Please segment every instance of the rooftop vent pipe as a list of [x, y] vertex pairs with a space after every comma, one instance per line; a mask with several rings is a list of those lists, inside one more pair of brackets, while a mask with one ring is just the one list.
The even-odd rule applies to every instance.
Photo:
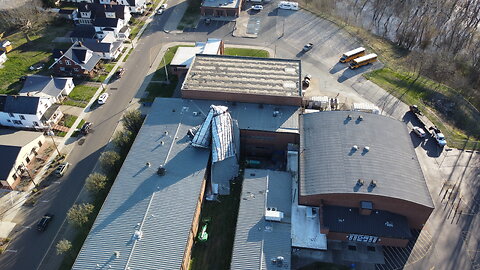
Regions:
[[357, 150], [360, 148], [356, 145], [353, 145], [352, 150], [356, 151]]
[[370, 187], [374, 188], [375, 187], [377, 186], [377, 182], [374, 180], [373, 179], [370, 183]]
[[360, 115], [361, 116], [358, 116], [357, 120], [360, 121], [364, 120], [362, 119], [364, 118]]
[[158, 168], [157, 173], [159, 176], [164, 176], [166, 174], [166, 170], [162, 165]]
[[367, 152], [371, 149], [370, 148], [369, 146], [365, 146], [364, 149], [365, 152]]
[[358, 187], [359, 186], [363, 186], [364, 184], [364, 180], [362, 179], [358, 179], [357, 182]]

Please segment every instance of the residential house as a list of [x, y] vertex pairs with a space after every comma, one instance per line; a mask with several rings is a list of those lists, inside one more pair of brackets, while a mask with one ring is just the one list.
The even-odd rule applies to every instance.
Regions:
[[121, 5], [107, 5], [82, 3], [79, 7], [79, 12], [77, 16], [74, 20], [76, 24], [94, 25], [96, 33], [96, 38], [101, 39], [109, 32], [113, 33], [115, 37], [122, 40], [128, 38], [130, 31], [128, 24], [131, 17], [130, 11], [128, 7]]
[[73, 43], [77, 41], [81, 41], [83, 42], [89, 40], [96, 40], [96, 31], [94, 26], [93, 25], [85, 24], [78, 24], [76, 25], [75, 25], [74, 29], [70, 35], [71, 42]]
[[4, 51], [6, 53], [10, 52], [13, 48], [11, 42], [7, 40], [5, 40], [0, 42], [0, 51]]
[[7, 59], [6, 52], [4, 51], [0, 51], [0, 65], [1, 65], [6, 62], [8, 58]]
[[18, 128], [39, 129], [45, 129], [59, 121], [63, 115], [59, 108], [59, 104], [53, 104], [51, 98], [47, 97], [29, 96], [7, 95], [0, 95], [0, 125]]
[[2, 162], [0, 162], [0, 180], [1, 188], [8, 189], [14, 189], [19, 184], [22, 177], [28, 177], [31, 175], [29, 166], [37, 154], [39, 149], [44, 145], [45, 137], [41, 132], [23, 131], [7, 129], [0, 129], [0, 151], [2, 154]]
[[69, 19], [67, 20], [72, 20], [77, 17], [78, 12], [78, 8], [74, 8], [76, 9], [60, 9], [58, 13], [58, 15], [62, 18]]
[[120, 55], [122, 47], [122, 41], [106, 42], [105, 42], [97, 40], [95, 41], [87, 41], [83, 42], [83, 45], [94, 52], [101, 54], [101, 58], [105, 60], [114, 60]]
[[104, 4], [109, 4], [114, 3], [119, 5], [128, 6], [129, 9], [131, 13], [143, 14], [144, 13], [146, 9], [146, 5], [147, 1], [145, 0], [95, 0], [95, 3]]
[[95, 68], [99, 62], [102, 57], [102, 55], [98, 53], [94, 52], [83, 45], [82, 42], [75, 42], [59, 59], [52, 64], [49, 68], [53, 68], [55, 74], [66, 76], [73, 76], [77, 77], [88, 76], [93, 76], [95, 72]]
[[49, 97], [54, 103], [62, 100], [64, 96], [68, 96], [75, 86], [72, 77], [59, 77], [36, 75], [30, 75], [25, 80], [23, 88], [20, 90], [19, 95], [26, 96]]

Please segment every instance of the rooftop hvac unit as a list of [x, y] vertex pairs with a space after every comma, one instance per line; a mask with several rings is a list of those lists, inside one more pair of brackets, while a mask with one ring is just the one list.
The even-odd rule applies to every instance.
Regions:
[[307, 213], [306, 211], [307, 218], [315, 218], [317, 215], [317, 209], [313, 207], [307, 207]]
[[280, 211], [279, 210], [278, 212], [276, 208], [267, 208], [265, 214], [265, 220], [270, 221], [276, 221], [280, 222], [283, 218], [284, 217], [284, 213]]

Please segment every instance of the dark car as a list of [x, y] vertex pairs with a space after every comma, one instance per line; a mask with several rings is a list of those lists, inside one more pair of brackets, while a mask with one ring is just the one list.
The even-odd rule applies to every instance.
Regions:
[[117, 70], [116, 75], [117, 78], [121, 78], [123, 75], [125, 71], [125, 69], [123, 68], [121, 68]]
[[87, 122], [81, 127], [80, 132], [80, 133], [86, 135], [91, 132], [91, 130], [93, 123], [89, 122]]
[[37, 230], [40, 231], [45, 231], [48, 226], [48, 225], [52, 220], [54, 216], [53, 214], [46, 213], [42, 218], [37, 225]]
[[211, 18], [206, 18], [205, 20], [205, 24], [208, 25], [211, 23]]

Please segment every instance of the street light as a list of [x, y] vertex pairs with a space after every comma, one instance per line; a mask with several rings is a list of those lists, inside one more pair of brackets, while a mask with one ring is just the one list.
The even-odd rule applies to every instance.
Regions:
[[54, 136], [54, 132], [52, 130], [48, 130], [47, 132], [47, 136], [48, 134], [51, 138], [57, 152], [60, 157], [61, 155], [61, 154], [59, 150], [60, 149], [58, 149], [53, 137]]

